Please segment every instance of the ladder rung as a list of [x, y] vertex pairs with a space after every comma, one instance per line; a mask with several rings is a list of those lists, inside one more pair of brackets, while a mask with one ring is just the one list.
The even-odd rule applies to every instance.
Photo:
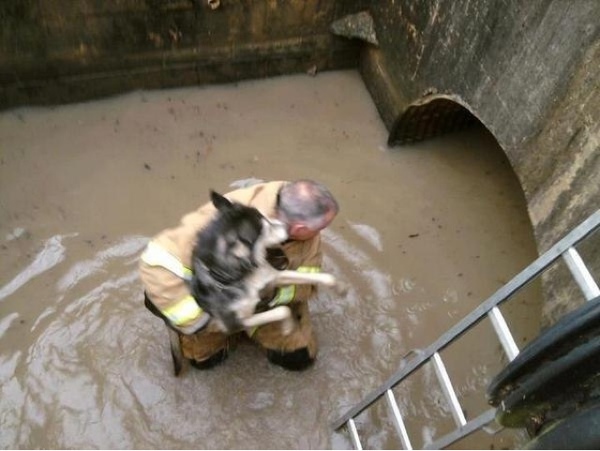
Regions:
[[435, 352], [432, 357], [436, 373], [451, 409], [452, 414], [455, 421], [458, 426], [463, 426], [466, 424], [466, 420], [460, 404], [457, 397], [444, 364], [438, 352]]
[[350, 436], [355, 450], [363, 450], [354, 420], [350, 418], [347, 423], [348, 429], [350, 432]]
[[582, 291], [585, 297], [588, 301], [600, 296], [600, 289], [577, 251], [574, 247], [569, 247], [562, 255], [575, 280]]
[[519, 353], [519, 349], [502, 314], [498, 307], [494, 307], [489, 311], [488, 316], [500, 341], [509, 360], [512, 361]]
[[409, 450], [413, 449], [403, 420], [401, 415], [395, 398], [393, 393], [391, 389], [386, 390], [386, 399], [393, 418], [393, 423], [397, 432], [399, 436], [404, 449]]
[[494, 420], [496, 412], [496, 409], [492, 408], [485, 412], [469, 422], [465, 425], [456, 429], [450, 433], [440, 438], [434, 442], [424, 445], [423, 449], [437, 449], [435, 450], [443, 449], [455, 442], [467, 436]]

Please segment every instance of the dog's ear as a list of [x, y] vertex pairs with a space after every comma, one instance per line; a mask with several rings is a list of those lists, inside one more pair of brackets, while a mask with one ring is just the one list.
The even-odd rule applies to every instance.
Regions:
[[226, 211], [226, 210], [231, 208], [232, 204], [227, 198], [213, 190], [210, 191], [211, 200], [213, 204], [217, 210], [222, 211]]

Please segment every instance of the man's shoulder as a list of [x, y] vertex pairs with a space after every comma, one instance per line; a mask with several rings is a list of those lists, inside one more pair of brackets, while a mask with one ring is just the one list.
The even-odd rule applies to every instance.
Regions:
[[272, 195], [277, 194], [281, 186], [287, 182], [284, 181], [272, 181], [268, 182], [262, 182], [228, 192], [225, 196], [231, 200], [247, 204], [253, 200]]
[[264, 182], [253, 185], [249, 187], [239, 189], [230, 192], [225, 195], [229, 200], [241, 203], [242, 204], [256, 208], [264, 215], [268, 217], [274, 217], [277, 198], [280, 188], [287, 182], [283, 181], [272, 181], [270, 182]]
[[[210, 201], [201, 205], [195, 210], [184, 215], [176, 226], [165, 229], [153, 237], [153, 241], [163, 242], [168, 247], [171, 252], [175, 252], [180, 249], [190, 247], [195, 240], [197, 233], [205, 227], [214, 217], [217, 210]], [[281, 186], [287, 182], [281, 181], [275, 181], [271, 182], [264, 182], [248, 187], [235, 190], [224, 195], [229, 199], [237, 202], [257, 208], [262, 214], [268, 217], [274, 217], [275, 211], [277, 194]]]

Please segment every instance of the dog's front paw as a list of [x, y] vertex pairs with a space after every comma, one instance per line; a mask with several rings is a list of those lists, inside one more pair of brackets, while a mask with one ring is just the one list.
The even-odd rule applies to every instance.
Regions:
[[276, 308], [252, 315], [251, 317], [243, 319], [242, 323], [245, 328], [250, 328], [260, 326], [274, 322], [283, 321], [291, 318], [291, 310], [286, 306], [278, 306]]
[[326, 286], [331, 287], [335, 287], [338, 283], [336, 277], [331, 274], [325, 273], [321, 273], [320, 275], [319, 273], [320, 279], [320, 283]]

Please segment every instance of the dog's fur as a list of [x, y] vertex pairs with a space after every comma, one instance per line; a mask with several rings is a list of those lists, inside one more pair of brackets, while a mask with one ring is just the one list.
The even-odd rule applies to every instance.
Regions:
[[282, 321], [283, 333], [290, 333], [292, 325], [291, 312], [287, 306], [281, 306], [258, 313], [255, 312], [261, 301], [259, 294], [264, 287], [291, 284], [318, 284], [335, 287], [336, 281], [332, 275], [323, 273], [301, 273], [294, 271], [279, 271], [272, 267], [266, 259], [267, 248], [285, 241], [288, 237], [286, 227], [282, 222], [265, 218], [257, 209], [233, 202], [211, 190], [211, 199], [217, 210], [217, 216], [203, 229], [198, 233], [197, 242], [193, 250], [192, 259], [194, 275], [190, 283], [190, 290], [200, 307], [210, 314], [224, 332], [233, 332], [277, 321]]

